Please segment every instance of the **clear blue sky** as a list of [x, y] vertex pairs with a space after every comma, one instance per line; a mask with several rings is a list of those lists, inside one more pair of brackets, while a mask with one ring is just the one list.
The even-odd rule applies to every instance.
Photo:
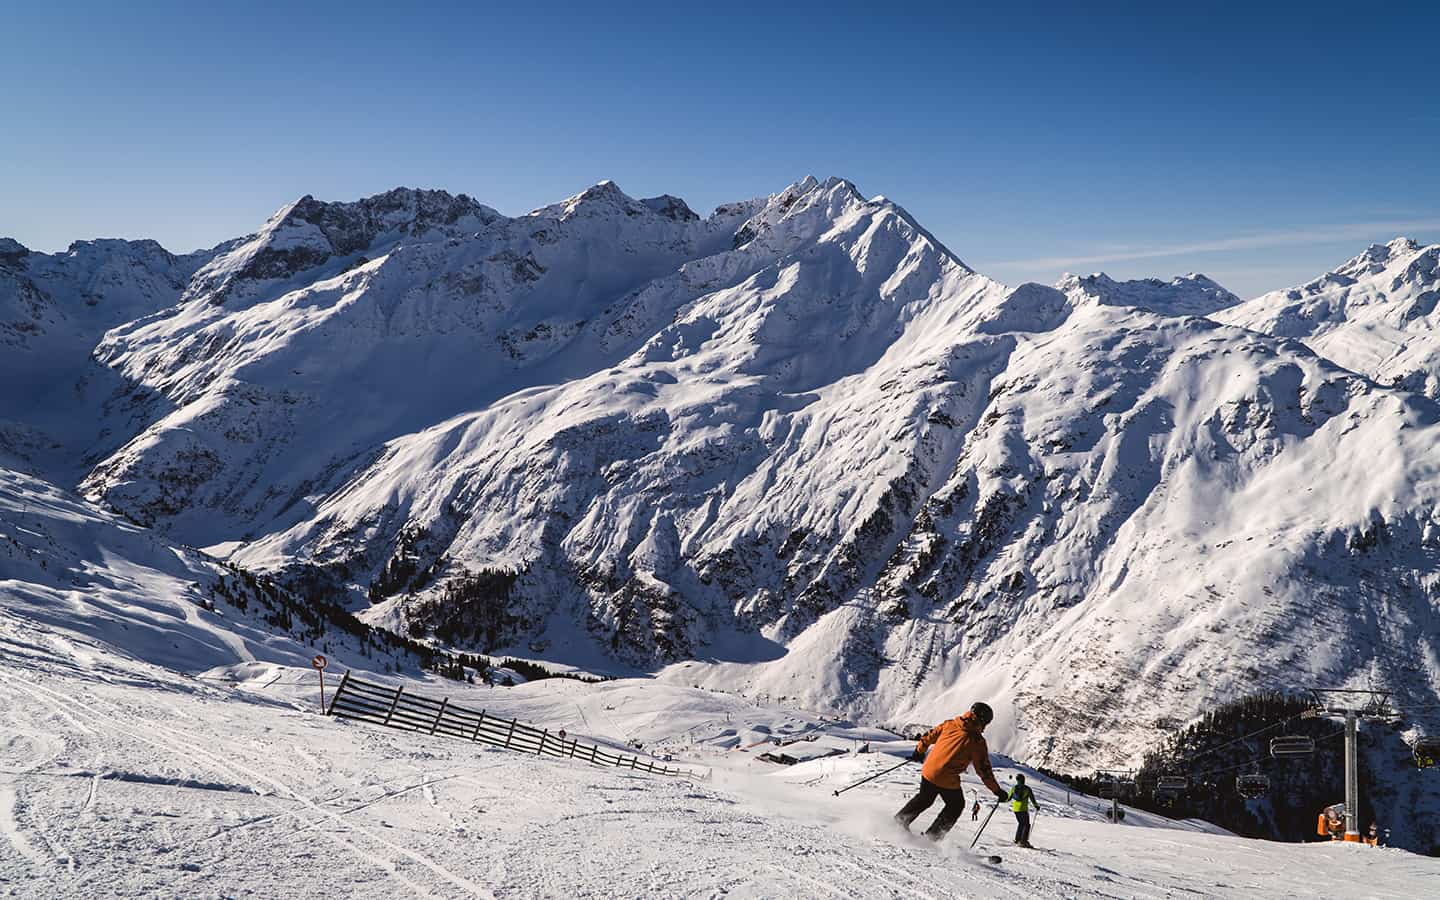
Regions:
[[5, 85], [0, 154], [0, 232], [43, 251], [94, 236], [154, 237], [173, 250], [189, 250], [252, 231], [277, 207], [301, 194], [348, 200], [404, 184], [463, 192], [514, 215], [609, 177], [635, 197], [674, 192], [703, 213], [722, 201], [770, 193], [807, 174], [840, 175], [902, 204], [968, 263], [1010, 284], [1102, 269], [1120, 278], [1203, 271], [1245, 296], [1300, 281], [1397, 232], [1440, 241], [1440, 85], [1435, 62], [1440, 3], [1199, 5], [1157, 11], [1168, 4], [788, 4], [547, 4], [334, 4], [56, 3], [8, 4], [0, 23], [0, 82]]

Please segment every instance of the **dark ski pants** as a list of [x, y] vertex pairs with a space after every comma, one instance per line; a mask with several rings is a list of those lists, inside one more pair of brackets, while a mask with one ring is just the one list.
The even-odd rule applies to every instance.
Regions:
[[944, 798], [944, 807], [926, 832], [926, 836], [938, 841], [945, 836], [958, 820], [967, 805], [964, 790], [960, 788], [952, 789], [939, 787], [922, 776], [919, 792], [895, 815], [895, 820], [908, 829], [910, 825], [919, 815], [932, 806], [937, 798]]
[[1017, 821], [1017, 826], [1015, 840], [1015, 844], [1028, 844], [1031, 827], [1030, 822], [1030, 816], [1028, 811], [1017, 811], [1015, 814]]

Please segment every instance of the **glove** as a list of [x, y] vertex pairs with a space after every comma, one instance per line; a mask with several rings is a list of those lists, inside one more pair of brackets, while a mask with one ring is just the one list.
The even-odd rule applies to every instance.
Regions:
[[1003, 790], [1000, 790], [995, 793], [997, 800], [1002, 802], [1009, 799], [1009, 793]]
[[910, 760], [913, 762], [923, 762], [924, 758], [924, 754], [918, 750], [911, 753]]

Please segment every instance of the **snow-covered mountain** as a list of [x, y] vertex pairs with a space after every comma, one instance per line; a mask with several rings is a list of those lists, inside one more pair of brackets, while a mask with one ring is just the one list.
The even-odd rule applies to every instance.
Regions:
[[[1277, 327], [1205, 276], [1118, 283], [1102, 275], [1008, 288], [970, 270], [898, 206], [839, 179], [806, 179], [766, 198], [725, 205], [703, 219], [674, 196], [635, 201], [610, 182], [520, 217], [506, 217], [461, 195], [400, 190], [356, 203], [295, 202], [251, 236], [133, 273], [117, 297], [145, 299], [94, 343], [93, 365], [115, 381], [83, 414], [90, 438], [51, 439], [48, 419], [17, 415], [13, 453], [47, 472], [67, 472], [72, 448], [84, 449], [84, 494], [190, 545], [219, 545], [242, 565], [367, 608], [370, 619], [465, 648], [496, 648], [593, 665], [665, 668], [665, 678], [772, 694], [900, 722], [936, 718], [983, 695], [998, 705], [994, 745], [1037, 762], [1133, 759], [1159, 730], [1237, 692], [1314, 683], [1388, 685], [1406, 699], [1440, 697], [1440, 635], [1435, 402]], [[1434, 252], [1392, 243], [1384, 258], [1346, 267], [1348, 309], [1433, 293]], [[0, 302], [14, 321], [40, 322], [30, 256], [4, 245]], [[16, 345], [33, 346], [38, 333], [17, 326]], [[76, 290], [46, 294], [73, 306]]]
[[1440, 316], [1435, 309], [1440, 298], [1440, 245], [1423, 246], [1403, 236], [1383, 245], [1377, 244], [1337, 268], [1297, 288], [1273, 292], [1218, 314], [1216, 319], [1277, 336], [1302, 341], [1317, 353], [1377, 381], [1435, 397], [1440, 396]]
[[1076, 305], [1087, 303], [1132, 307], [1164, 315], [1209, 316], [1241, 303], [1240, 299], [1204, 275], [1196, 273], [1174, 278], [1169, 283], [1156, 279], [1117, 282], [1102, 273], [1085, 276], [1066, 275], [1056, 287], [1067, 294]]
[[55, 474], [68, 481], [80, 477], [87, 468], [148, 422], [143, 417], [131, 418], [125, 415], [134, 398], [114, 371], [91, 360], [92, 351], [108, 329], [175, 305], [194, 272], [211, 256], [209, 251], [175, 257], [153, 241], [96, 240], [75, 242], [62, 254], [35, 253], [9, 238], [0, 238], [0, 385], [0, 464], [21, 462], [41, 467], [60, 466]]
[[382, 630], [368, 627], [338, 607], [298, 597], [255, 575], [188, 547], [178, 546], [33, 475], [0, 466], [0, 641], [8, 658], [21, 666], [67, 660], [103, 678], [132, 675], [132, 666], [160, 667], [191, 676], [203, 673], [232, 678], [307, 664], [317, 649], [331, 655], [339, 665], [413, 672], [455, 660], [433, 658], [428, 650]]

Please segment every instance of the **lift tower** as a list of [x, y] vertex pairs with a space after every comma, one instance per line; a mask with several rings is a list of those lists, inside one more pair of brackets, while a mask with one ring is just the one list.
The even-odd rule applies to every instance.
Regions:
[[1134, 770], [1098, 770], [1095, 774], [1098, 781], [1098, 795], [1103, 799], [1110, 799], [1111, 807], [1107, 817], [1112, 824], [1119, 824], [1122, 817], [1119, 804], [1119, 797], [1128, 797], [1135, 789]]
[[1306, 714], [1314, 716], [1322, 715], [1343, 718], [1345, 726], [1345, 842], [1362, 842], [1359, 819], [1358, 728], [1360, 721], [1396, 722], [1401, 717], [1389, 705], [1390, 692], [1372, 690], [1311, 688], [1310, 692], [1315, 702], [1315, 709]]

